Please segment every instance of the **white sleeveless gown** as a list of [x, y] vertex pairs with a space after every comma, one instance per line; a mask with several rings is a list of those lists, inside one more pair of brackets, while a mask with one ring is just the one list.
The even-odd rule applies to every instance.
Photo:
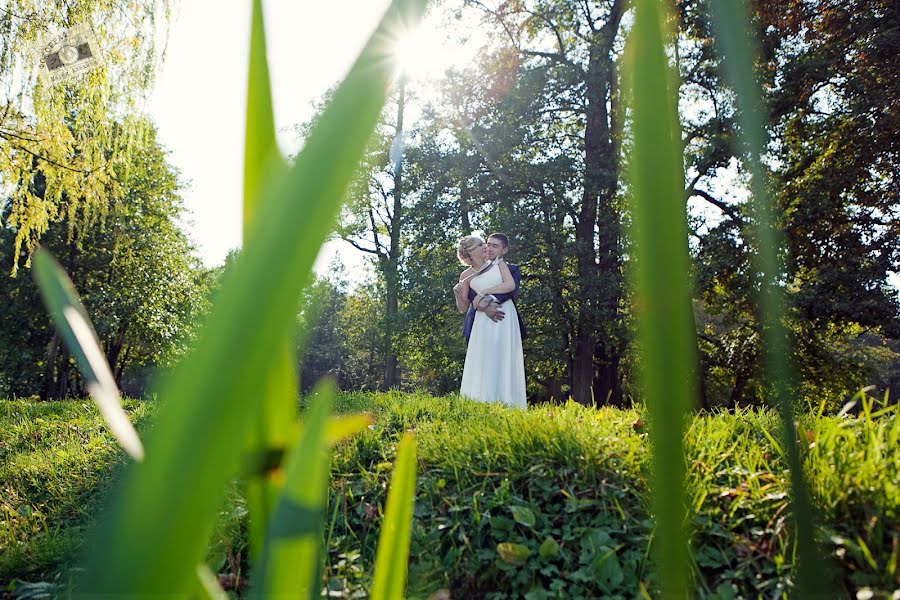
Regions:
[[[512, 300], [508, 300], [499, 307], [506, 315], [500, 322], [494, 322], [482, 311], [476, 313], [468, 345], [460, 392], [461, 395], [483, 402], [499, 402], [513, 407], [526, 408], [526, 391], [522, 342], [515, 305]], [[499, 264], [473, 278], [469, 286], [478, 293], [500, 284], [502, 280]]]

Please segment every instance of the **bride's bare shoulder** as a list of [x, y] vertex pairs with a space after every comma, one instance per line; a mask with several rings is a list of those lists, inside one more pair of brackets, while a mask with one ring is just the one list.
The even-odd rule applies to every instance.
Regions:
[[469, 267], [461, 273], [459, 277], [459, 281], [461, 281], [466, 277], [472, 273], [473, 271], [471, 267]]

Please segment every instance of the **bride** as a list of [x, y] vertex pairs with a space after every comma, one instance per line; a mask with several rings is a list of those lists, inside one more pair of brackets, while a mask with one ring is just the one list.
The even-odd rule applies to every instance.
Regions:
[[[507, 405], [524, 409], [526, 405], [525, 381], [522, 342], [515, 305], [512, 300], [506, 300], [500, 307], [506, 318], [494, 322], [484, 311], [477, 311], [469, 340], [461, 386], [459, 394], [483, 402], [500, 402]], [[465, 313], [469, 307], [469, 288], [475, 290], [479, 298], [492, 294], [508, 293], [514, 290], [515, 284], [508, 266], [502, 257], [489, 261], [484, 241], [475, 235], [461, 238], [457, 250], [458, 258], [469, 267], [460, 276], [459, 283], [453, 288], [458, 310]]]

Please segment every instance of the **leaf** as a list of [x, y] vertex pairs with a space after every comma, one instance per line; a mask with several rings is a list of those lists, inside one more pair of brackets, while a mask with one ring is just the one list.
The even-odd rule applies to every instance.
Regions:
[[554, 558], [558, 556], [559, 552], [559, 544], [551, 537], [547, 537], [543, 542], [539, 548], [539, 555], [543, 558]]
[[228, 481], [237, 471], [273, 369], [273, 353], [296, 322], [298, 300], [323, 242], [331, 230], [347, 187], [379, 117], [394, 76], [394, 64], [388, 59], [392, 32], [402, 23], [414, 24], [424, 13], [425, 0], [395, 0], [312, 130], [292, 167], [280, 176], [277, 172], [263, 193], [240, 255], [224, 276], [214, 307], [185, 360], [162, 380], [158, 393], [165, 401], [147, 440], [147, 463], [129, 471], [122, 480], [93, 539], [80, 593], [92, 597], [130, 593], [188, 595], [195, 585], [194, 567], [205, 550]]
[[370, 413], [361, 413], [335, 417], [335, 415], [329, 419], [326, 426], [326, 437], [329, 444], [336, 444], [365, 429], [375, 421], [374, 415]]
[[777, 228], [777, 210], [770, 198], [765, 184], [766, 168], [762, 158], [768, 147], [765, 112], [754, 68], [758, 53], [752, 37], [747, 33], [753, 31], [745, 2], [732, 0], [714, 0], [711, 4], [716, 43], [724, 56], [723, 69], [735, 93], [741, 144], [750, 178], [752, 196], [751, 207], [758, 250], [754, 256], [755, 269], [759, 276], [759, 303], [761, 327], [764, 334], [763, 357], [765, 375], [774, 391], [780, 415], [791, 486], [791, 508], [796, 528], [797, 550], [797, 596], [804, 597], [827, 595], [833, 587], [821, 553], [816, 544], [813, 512], [809, 489], [804, 476], [795, 425], [793, 389], [795, 376], [792, 370], [788, 337], [784, 326], [785, 312], [781, 280], [782, 273], [778, 250], [783, 247], [781, 231]]
[[692, 314], [687, 215], [684, 199], [684, 169], [677, 106], [678, 90], [666, 51], [674, 37], [668, 29], [670, 3], [653, 0], [634, 0], [634, 24], [627, 40], [624, 76], [628, 83], [628, 102], [632, 109], [633, 150], [629, 158], [632, 219], [631, 232], [634, 242], [633, 274], [636, 296], [636, 318], [641, 356], [641, 381], [651, 428], [653, 476], [651, 481], [652, 503], [658, 526], [654, 545], [658, 553], [662, 596], [674, 597], [688, 595], [688, 542], [681, 524], [685, 521], [683, 428], [684, 418], [695, 397], [696, 343]]
[[200, 596], [201, 600], [228, 600], [229, 596], [221, 587], [215, 573], [206, 564], [202, 563], [197, 565], [196, 571], [198, 583], [197, 588], [197, 592]]
[[518, 523], [531, 528], [535, 527], [536, 519], [533, 511], [526, 507], [518, 506], [509, 506], [515, 521]]
[[412, 433], [406, 432], [398, 445], [396, 461], [387, 500], [384, 518], [382, 522], [377, 551], [371, 593], [372, 600], [388, 600], [404, 598], [408, 562], [416, 478], [416, 443]]
[[294, 595], [302, 597], [318, 598], [320, 582], [319, 572], [322, 533], [329, 475], [330, 455], [325, 431], [328, 415], [335, 393], [334, 384], [329, 380], [324, 380], [317, 387], [304, 421], [300, 438], [287, 457], [285, 481], [268, 528], [263, 553], [257, 571], [259, 579], [254, 585], [255, 593], [267, 597]]
[[[244, 162], [243, 217], [243, 233], [246, 238], [267, 188], [283, 177], [286, 166], [277, 147], [268, 67], [266, 57], [266, 41], [261, 0], [253, 0], [248, 75]], [[274, 357], [262, 390], [261, 405], [254, 418], [257, 422], [247, 443], [249, 456], [267, 455], [276, 456], [275, 449], [284, 449], [291, 439], [291, 430], [297, 419], [295, 401], [297, 393], [293, 330], [286, 328], [280, 341], [273, 344]], [[281, 483], [278, 469], [251, 472], [246, 483], [247, 504], [250, 514], [248, 533], [251, 557], [255, 560], [261, 552], [265, 531], [270, 519], [274, 501], [280, 493]]]
[[[374, 416], [369, 413], [356, 414], [339, 416], [330, 416], [325, 427], [325, 435], [329, 447], [342, 441], [364, 429], [374, 421]], [[270, 471], [276, 478], [281, 469], [281, 464], [285, 453], [285, 448], [269, 448], [269, 449], [245, 455], [240, 471], [241, 477], [248, 478]], [[302, 424], [293, 424], [289, 429], [294, 439], [298, 439], [302, 431]], [[391, 463], [386, 463], [389, 469]]]
[[593, 564], [593, 568], [596, 574], [598, 582], [607, 590], [610, 591], [618, 587], [624, 580], [624, 574], [615, 550], [609, 550], [604, 554], [596, 558]]
[[503, 561], [509, 564], [518, 566], [524, 564], [531, 552], [529, 548], [523, 545], [512, 543], [505, 542], [497, 544], [497, 551]]
[[123, 408], [115, 381], [92, 324], [70, 280], [60, 265], [44, 249], [38, 249], [34, 257], [33, 275], [41, 291], [41, 295], [55, 325], [86, 381], [86, 386], [115, 438], [123, 449], [138, 463], [144, 459], [144, 450], [138, 435]]

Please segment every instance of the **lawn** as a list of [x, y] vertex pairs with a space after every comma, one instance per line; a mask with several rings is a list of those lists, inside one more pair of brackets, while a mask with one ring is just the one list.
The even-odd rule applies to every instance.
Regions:
[[[642, 411], [543, 405], [521, 412], [459, 400], [412, 394], [350, 394], [339, 397], [337, 412], [371, 411], [376, 415], [375, 425], [336, 448], [325, 531], [328, 559], [324, 570], [329, 597], [363, 597], [369, 584], [378, 530], [397, 440], [403, 431], [414, 430], [419, 445], [417, 490], [408, 589], [410, 597], [427, 597], [444, 588], [455, 598], [508, 597], [529, 598], [656, 595], [658, 587], [653, 550], [654, 521], [649, 513], [649, 423]], [[62, 593], [77, 575], [86, 532], [125, 461], [91, 403], [83, 401], [46, 403], [13, 399], [0, 404], [0, 591]], [[713, 598], [776, 597], [790, 587], [793, 551], [778, 417], [774, 412], [750, 410], [693, 417], [687, 429], [689, 532], [693, 538], [692, 575], [697, 596]], [[816, 504], [821, 545], [829, 557], [835, 595], [890, 598], [900, 586], [900, 520], [900, 457], [896, 406], [880, 410], [876, 407], [843, 417], [807, 415], [799, 421], [805, 464]], [[222, 508], [206, 559], [230, 593], [242, 593], [247, 583], [245, 508], [237, 481]], [[125, 406], [140, 432], [150, 426], [155, 404], [129, 400]]]

